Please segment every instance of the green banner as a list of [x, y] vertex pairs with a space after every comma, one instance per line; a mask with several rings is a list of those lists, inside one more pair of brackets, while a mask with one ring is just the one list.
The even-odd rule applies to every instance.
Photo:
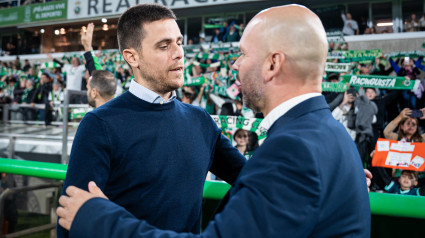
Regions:
[[195, 61], [194, 60], [193, 65], [199, 66], [203, 68], [214, 67], [219, 67], [221, 64], [221, 62], [217, 62], [210, 64], [204, 64], [197, 61]]
[[15, 26], [21, 24], [27, 23], [31, 23], [43, 21], [48, 21], [62, 19], [67, 19], [67, 0], [60, 0], [62, 1], [57, 1], [38, 4], [33, 4], [25, 6], [17, 7], [13, 7], [5, 9], [0, 9], [0, 26], [6, 26], [11, 25]]
[[61, 65], [55, 62], [46, 62], [42, 64], [41, 65], [40, 69], [50, 68], [54, 68], [61, 67]]
[[346, 72], [350, 71], [353, 66], [353, 64], [349, 63], [333, 63], [327, 62], [325, 66], [325, 71], [328, 72]]
[[343, 78], [342, 83], [347, 83], [352, 86], [365, 87], [369, 87], [385, 89], [411, 90], [415, 88], [420, 81], [418, 80], [410, 80], [403, 77], [399, 77], [368, 75], [352, 75], [344, 75]]
[[[222, 129], [224, 135], [232, 141], [233, 137], [234, 136], [230, 133], [234, 133], [237, 129], [242, 129], [256, 133], [260, 144], [266, 139], [267, 135], [267, 131], [259, 127], [263, 119], [253, 118], [248, 118], [232, 116], [226, 116], [210, 115], [216, 123], [218, 127]], [[228, 132], [229, 129], [232, 132]]]
[[379, 49], [375, 49], [377, 50], [355, 50], [345, 51], [344, 56], [344, 60], [342, 60], [340, 61], [347, 62], [351, 62], [368, 63], [372, 61], [376, 58], [382, 56], [382, 51]]
[[344, 57], [345, 51], [331, 51], [333, 52], [328, 52], [328, 54], [327, 58], [330, 59], [344, 59]]
[[412, 58], [416, 58], [420, 56], [424, 56], [425, 54], [425, 52], [417, 50], [418, 51], [410, 51], [392, 52], [385, 55], [388, 57], [397, 58], [408, 57]]
[[213, 24], [204, 24], [204, 28], [207, 29], [214, 29], [223, 27], [223, 25]]
[[322, 82], [322, 91], [325, 92], [344, 92], [350, 87], [345, 83], [338, 83], [326, 82]]
[[73, 108], [75, 109], [71, 109], [70, 118], [69, 118], [70, 120], [77, 119], [82, 119], [86, 114], [87, 113], [93, 110], [93, 108]]
[[222, 87], [214, 85], [212, 90], [211, 93], [214, 94], [226, 97], [228, 97], [227, 90], [227, 88], [226, 87]]
[[187, 75], [186, 76], [184, 82], [184, 86], [199, 86], [204, 84], [207, 80], [205, 77], [206, 76], [195, 77], [191, 77]]
[[224, 56], [219, 54], [220, 53], [210, 53], [212, 54], [206, 53], [198, 53], [195, 57], [195, 58], [202, 59], [220, 60], [224, 59]]
[[342, 32], [343, 31], [336, 31], [334, 32], [328, 32], [326, 33], [328, 42], [342, 43], [345, 42], [344, 36]]

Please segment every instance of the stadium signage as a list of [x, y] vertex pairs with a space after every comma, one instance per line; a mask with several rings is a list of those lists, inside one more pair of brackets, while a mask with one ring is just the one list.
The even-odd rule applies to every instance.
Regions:
[[328, 72], [347, 72], [351, 69], [353, 65], [350, 63], [331, 63], [327, 62], [325, 66], [325, 71]]
[[322, 82], [322, 91], [325, 92], [344, 92], [349, 88], [348, 84], [344, 83]]
[[327, 58], [330, 59], [342, 59], [346, 58], [344, 56], [345, 52], [343, 51], [335, 51], [331, 52], [328, 52], [328, 54]]
[[172, 9], [186, 8], [193, 7], [200, 7], [214, 5], [228, 4], [242, 2], [255, 1], [259, 0], [90, 0], [86, 1], [76, 0], [68, 0], [68, 19], [75, 19], [88, 18], [112, 15], [119, 15], [123, 13], [128, 8], [138, 4], [145, 3], [156, 3], [161, 4], [168, 7]]
[[390, 79], [368, 78], [359, 76], [360, 77], [352, 75], [349, 82], [350, 85], [355, 85], [367, 87], [387, 87], [391, 88], [395, 86], [396, 80], [395, 78], [391, 79]]
[[411, 80], [404, 77], [377, 76], [375, 75], [349, 75], [343, 75], [343, 79], [341, 82], [350, 84], [351, 86], [364, 87], [369, 87], [387, 89], [411, 90], [416, 88], [419, 81], [417, 80]]
[[42, 21], [56, 20], [61, 19], [66, 19], [67, 4], [67, 0], [58, 1], [45, 3], [41, 4], [35, 4], [26, 6], [9, 8], [5, 9], [0, 9], [0, 26], [16, 25], [20, 24], [31, 23]]

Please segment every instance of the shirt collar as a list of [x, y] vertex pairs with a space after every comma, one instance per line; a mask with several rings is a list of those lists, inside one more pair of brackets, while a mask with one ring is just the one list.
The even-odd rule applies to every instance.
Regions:
[[259, 127], [260, 128], [260, 132], [265, 131], [267, 131], [273, 125], [275, 121], [285, 114], [291, 109], [302, 102], [313, 97], [319, 96], [322, 94], [318, 93], [308, 93], [290, 99], [282, 103], [273, 109], [272, 110], [262, 121]]
[[133, 79], [132, 79], [130, 84], [129, 91], [131, 93], [137, 97], [147, 102], [155, 104], [160, 104], [172, 102], [176, 97], [176, 92], [172, 90], [172, 94], [171, 97], [167, 100], [163, 99], [160, 95], [153, 91], [143, 86], [138, 83]]

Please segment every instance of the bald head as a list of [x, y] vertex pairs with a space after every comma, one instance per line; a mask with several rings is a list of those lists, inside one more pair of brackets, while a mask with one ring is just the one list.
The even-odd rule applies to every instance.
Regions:
[[287, 5], [285, 6], [277, 7], [266, 9], [255, 16], [248, 25], [243, 35], [242, 42], [244, 37], [255, 37], [265, 55], [269, 54], [276, 51], [280, 51], [284, 53], [286, 62], [290, 65], [293, 75], [298, 78], [308, 79], [312, 78], [321, 81], [323, 70], [326, 60], [328, 48], [328, 44], [325, 31], [319, 17], [306, 7], [298, 5]]

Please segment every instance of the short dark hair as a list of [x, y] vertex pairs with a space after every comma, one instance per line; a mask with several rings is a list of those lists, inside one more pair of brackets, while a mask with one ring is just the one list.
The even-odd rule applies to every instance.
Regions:
[[50, 75], [47, 73], [44, 72], [41, 74], [45, 76], [49, 79], [51, 79]]
[[106, 70], [94, 70], [92, 74], [90, 82], [90, 86], [97, 89], [99, 93], [102, 98], [109, 98], [114, 96], [115, 95], [116, 87], [116, 80], [114, 75], [110, 72]]
[[416, 171], [407, 170], [403, 170], [402, 169], [401, 174], [406, 173], [412, 175], [412, 176], [416, 181], [418, 178], [418, 172]]
[[145, 24], [164, 19], [172, 19], [176, 20], [176, 17], [172, 10], [164, 6], [157, 4], [140, 4], [127, 9], [120, 17], [118, 23], [117, 30], [117, 34], [119, 49], [122, 54], [124, 49], [133, 48], [137, 50], [141, 50], [141, 42], [144, 37], [143, 25]]

